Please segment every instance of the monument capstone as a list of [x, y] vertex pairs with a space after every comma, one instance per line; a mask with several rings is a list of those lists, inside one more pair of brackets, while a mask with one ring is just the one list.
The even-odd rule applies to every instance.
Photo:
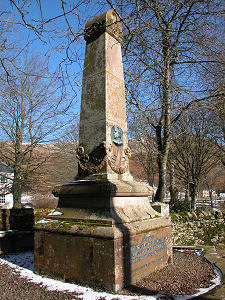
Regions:
[[83, 76], [79, 136], [79, 145], [77, 149], [78, 171], [75, 181], [54, 188], [53, 193], [59, 199], [57, 209], [43, 220], [35, 225], [34, 269], [36, 273], [45, 274], [68, 281], [72, 281], [113, 290], [117, 292], [124, 287], [132, 284], [154, 271], [162, 268], [172, 261], [171, 221], [169, 215], [163, 216], [152, 208], [149, 202], [149, 198], [152, 194], [152, 188], [146, 185], [134, 181], [129, 170], [129, 161], [131, 154], [128, 143], [124, 80], [121, 50], [122, 32], [122, 27], [119, 17], [112, 9], [86, 23], [84, 34], [86, 42], [86, 47]]

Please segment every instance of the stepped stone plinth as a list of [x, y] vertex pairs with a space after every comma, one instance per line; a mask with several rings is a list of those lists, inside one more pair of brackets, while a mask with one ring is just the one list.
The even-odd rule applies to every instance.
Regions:
[[59, 200], [57, 210], [35, 225], [35, 272], [52, 276], [63, 280], [76, 282], [118, 291], [142, 278], [152, 272], [162, 268], [172, 261], [171, 221], [169, 215], [163, 216], [152, 208], [149, 201], [152, 194], [152, 188], [146, 185], [134, 181], [129, 170], [129, 161], [131, 154], [128, 144], [126, 110], [123, 69], [121, 52], [122, 26], [118, 16], [112, 9], [86, 23], [84, 35], [86, 42], [86, 47], [83, 77], [79, 137], [79, 145], [77, 149], [78, 167], [78, 173], [75, 181], [54, 188], [53, 193]]

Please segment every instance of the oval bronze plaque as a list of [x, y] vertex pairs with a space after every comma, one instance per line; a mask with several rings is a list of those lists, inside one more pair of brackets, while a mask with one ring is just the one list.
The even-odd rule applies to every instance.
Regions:
[[124, 136], [123, 131], [118, 125], [114, 125], [111, 130], [111, 138], [113, 142], [116, 146], [122, 146], [124, 142]]

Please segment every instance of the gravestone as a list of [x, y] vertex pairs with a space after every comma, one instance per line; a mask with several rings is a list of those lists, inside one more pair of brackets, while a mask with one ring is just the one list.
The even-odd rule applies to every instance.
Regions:
[[77, 149], [78, 167], [78, 173], [75, 181], [54, 188], [53, 193], [59, 200], [57, 209], [46, 218], [35, 225], [35, 236], [34, 267], [36, 273], [45, 274], [67, 281], [73, 281], [118, 291], [144, 277], [154, 271], [162, 268], [172, 261], [171, 221], [169, 215], [163, 216], [152, 208], [149, 203], [149, 198], [152, 194], [152, 188], [146, 185], [134, 181], [129, 170], [129, 159], [131, 154], [128, 144], [124, 81], [121, 50], [122, 26], [118, 16], [112, 9], [86, 23], [84, 35], [86, 42], [86, 47], [83, 77], [79, 137], [79, 145]]

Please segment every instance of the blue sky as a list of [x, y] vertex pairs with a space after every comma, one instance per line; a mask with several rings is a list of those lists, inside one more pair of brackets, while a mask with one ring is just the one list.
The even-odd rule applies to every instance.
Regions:
[[[71, 35], [69, 31], [64, 17], [61, 17], [45, 25], [45, 29], [39, 37], [33, 30], [30, 30], [18, 24], [21, 20], [21, 16], [11, 4], [9, 0], [0, 0], [0, 11], [12, 11], [8, 16], [14, 22], [18, 22], [14, 26], [13, 32], [9, 36], [10, 40], [14, 41], [26, 50], [31, 55], [37, 54], [44, 59], [49, 56], [50, 62], [50, 70], [55, 71], [60, 65], [63, 69], [68, 68], [70, 74], [78, 74], [77, 83], [81, 81], [85, 46], [85, 42], [82, 35], [71, 45], [68, 52], [71, 59], [75, 61], [73, 63], [66, 58], [66, 50], [70, 40], [71, 40]], [[74, 12], [77, 15], [69, 15], [68, 20], [74, 33], [80, 30], [81, 35], [85, 24], [85, 23], [93, 17], [110, 8], [104, 4], [100, 5], [91, 0], [91, 4], [83, 4], [77, 8]], [[42, 15], [45, 21], [46, 20], [62, 14], [61, 0], [50, 0], [46, 1], [42, 0]], [[41, 15], [40, 10], [37, 4], [40, 1], [31, 0], [29, 6], [22, 10], [26, 12], [25, 17], [26, 22], [34, 26], [41, 20]], [[70, 2], [76, 4], [84, 1], [69, 1], [65, 1], [65, 10], [67, 11], [71, 9]], [[15, 1], [21, 8], [22, 1]], [[72, 53], [74, 50], [74, 56]]]
[[[44, 59], [49, 58], [49, 68], [52, 73], [59, 68], [65, 73], [66, 71], [69, 76], [69, 84], [67, 86], [67, 92], [71, 98], [73, 109], [71, 110], [71, 114], [68, 118], [74, 115], [78, 119], [80, 108], [81, 90], [83, 62], [85, 51], [85, 42], [82, 35], [83, 29], [86, 22], [95, 16], [98, 15], [109, 8], [104, 4], [100, 5], [92, 1], [89, 5], [83, 4], [74, 11], [75, 15], [69, 15], [68, 20], [72, 30], [76, 31], [80, 30], [80, 35], [70, 47], [68, 52], [71, 60], [75, 60], [72, 62], [67, 59], [66, 52], [67, 47], [71, 39], [71, 35], [68, 29], [68, 25], [64, 17], [60, 17], [49, 23], [45, 27], [45, 29], [39, 37], [34, 30], [29, 29], [19, 24], [23, 22], [20, 15], [14, 6], [10, 5], [10, 0], [0, 0], [0, 10], [3, 12], [11, 12], [4, 14], [0, 18], [6, 20], [6, 17], [15, 24], [11, 33], [7, 33], [9, 42], [12, 42], [19, 47], [23, 48], [23, 53], [18, 56], [23, 64], [23, 61], [27, 56], [38, 55], [40, 59]], [[42, 0], [42, 16], [44, 20], [55, 17], [63, 13], [61, 6], [61, 0]], [[28, 7], [22, 9], [25, 13], [24, 17], [26, 22], [35, 27], [41, 19], [41, 13], [36, 0], [31, 0]], [[71, 10], [70, 3], [71, 2], [76, 4], [83, 1], [68, 1], [64, 1], [66, 11]], [[20, 8], [23, 1], [15, 1]]]

